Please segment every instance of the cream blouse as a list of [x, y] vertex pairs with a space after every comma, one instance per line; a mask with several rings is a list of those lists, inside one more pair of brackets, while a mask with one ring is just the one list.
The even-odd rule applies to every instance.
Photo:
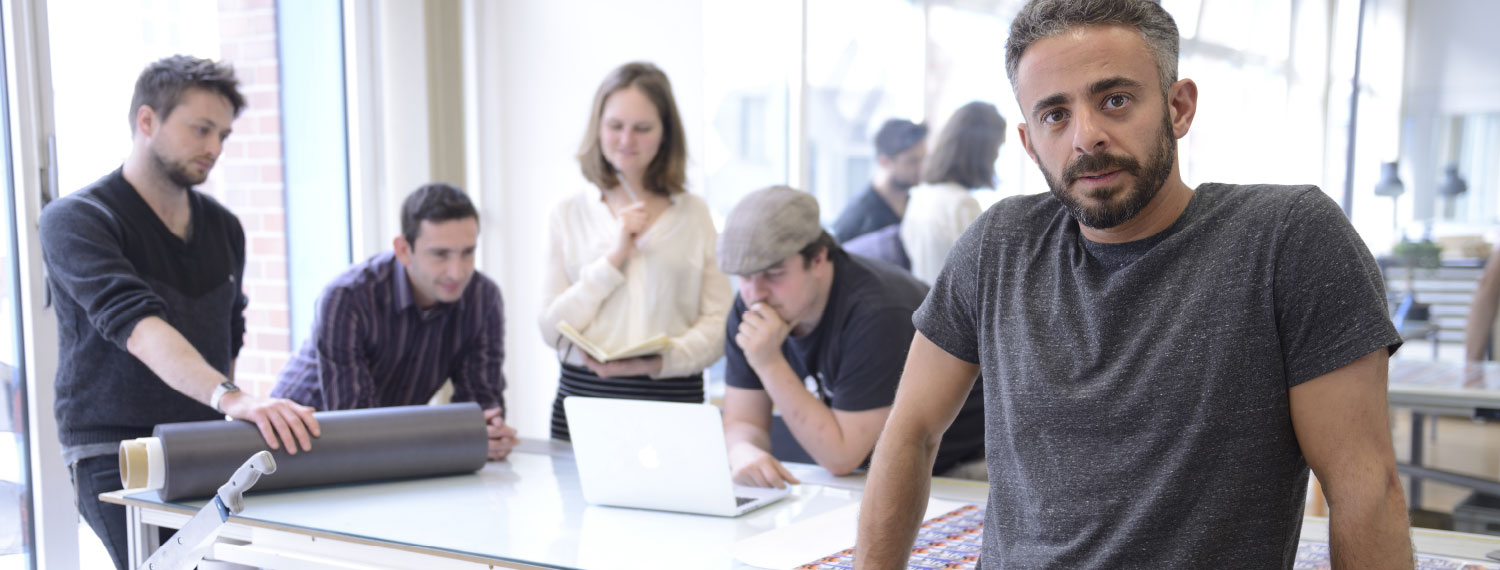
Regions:
[[900, 235], [903, 246], [911, 263], [911, 273], [925, 283], [932, 284], [941, 270], [947, 255], [963, 232], [981, 213], [978, 202], [965, 187], [952, 183], [923, 184], [910, 189], [906, 211], [901, 223]]
[[620, 223], [600, 197], [600, 190], [591, 187], [557, 203], [550, 216], [550, 252], [544, 287], [545, 307], [538, 321], [544, 342], [556, 349], [563, 362], [582, 366], [582, 353], [556, 331], [556, 322], [565, 321], [607, 352], [635, 345], [661, 334], [670, 337], [673, 347], [664, 353], [660, 378], [690, 375], [705, 369], [723, 355], [726, 319], [733, 298], [729, 280], [717, 267], [715, 252], [716, 231], [705, 200], [688, 192], [672, 196], [671, 204], [637, 240], [636, 247], [627, 260], [622, 273], [606, 259], [618, 241]]

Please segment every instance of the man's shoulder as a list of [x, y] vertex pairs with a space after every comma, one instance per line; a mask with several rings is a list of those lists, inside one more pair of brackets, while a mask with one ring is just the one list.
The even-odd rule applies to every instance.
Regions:
[[844, 271], [844, 277], [839, 280], [842, 290], [840, 295], [848, 323], [879, 317], [889, 312], [902, 313], [908, 319], [925, 298], [929, 287], [906, 271], [889, 263], [846, 252], [838, 258], [844, 266], [835, 265], [835, 271]]
[[1028, 241], [1042, 238], [1055, 233], [1046, 231], [1054, 226], [1069, 223], [1073, 220], [1061, 203], [1050, 192], [1009, 197], [999, 201], [981, 213], [954, 248], [960, 248], [997, 240], [1018, 240]]
[[44, 238], [49, 228], [73, 231], [79, 223], [92, 226], [124, 226], [127, 213], [123, 211], [122, 199], [127, 198], [120, 193], [134, 191], [117, 170], [70, 194], [50, 202], [41, 211], [39, 221]]
[[1326, 197], [1316, 185], [1249, 184], [1203, 183], [1196, 189], [1196, 193], [1224, 203], [1245, 203], [1257, 205], [1274, 204], [1289, 204], [1307, 198], [1309, 194], [1315, 193]]
[[1316, 185], [1238, 184], [1204, 183], [1197, 188], [1194, 200], [1202, 200], [1203, 218], [1198, 221], [1214, 224], [1229, 217], [1255, 224], [1279, 224], [1298, 219], [1320, 219], [1343, 218], [1342, 209]]
[[92, 210], [103, 209], [111, 212], [120, 208], [121, 193], [134, 191], [118, 169], [67, 195], [51, 201], [43, 210], [44, 215], [50, 210]]
[[361, 262], [354, 264], [328, 283], [327, 292], [349, 293], [354, 292], [367, 292], [372, 289], [385, 286], [394, 278], [397, 261], [392, 251], [386, 251], [372, 256]]
[[876, 201], [884, 202], [871, 186], [866, 188], [854, 196], [845, 206], [838, 217], [836, 223], [851, 223], [860, 221], [877, 207]]
[[867, 187], [864, 191], [855, 196], [844, 208], [834, 222], [832, 228], [835, 237], [842, 242], [848, 241], [866, 233], [900, 222], [900, 218], [890, 208], [872, 187]]
[[471, 295], [478, 297], [489, 297], [498, 299], [501, 293], [498, 283], [482, 272], [476, 270], [471, 279]]

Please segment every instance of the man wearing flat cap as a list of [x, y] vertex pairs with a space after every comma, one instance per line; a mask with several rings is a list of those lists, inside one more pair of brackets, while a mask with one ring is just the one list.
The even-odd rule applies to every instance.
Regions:
[[[819, 224], [819, 205], [811, 195], [786, 187], [770, 187], [750, 193], [731, 210], [717, 245], [717, 260], [723, 272], [739, 276], [739, 293], [727, 321], [724, 423], [734, 480], [743, 485], [778, 487], [798, 482], [771, 453], [772, 407], [777, 408], [793, 438], [813, 460], [836, 475], [844, 475], [866, 464], [889, 412], [914, 331], [912, 314], [926, 296], [928, 287], [894, 266], [844, 252]], [[980, 386], [978, 382], [942, 440], [933, 474], [983, 479], [983, 418]]]

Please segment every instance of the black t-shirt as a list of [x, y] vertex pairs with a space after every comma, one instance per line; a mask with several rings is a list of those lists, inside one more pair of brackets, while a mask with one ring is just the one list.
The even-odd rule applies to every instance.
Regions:
[[[822, 319], [812, 332], [802, 337], [788, 337], [781, 349], [792, 369], [825, 405], [844, 411], [863, 411], [892, 405], [896, 391], [915, 330], [911, 316], [927, 295], [928, 287], [909, 274], [888, 264], [836, 250], [832, 254], [834, 278]], [[982, 382], [977, 381], [956, 419], [942, 439], [933, 473], [943, 473], [959, 463], [981, 457], [983, 445], [983, 415]], [[763, 390], [763, 385], [734, 341], [746, 304], [737, 296], [727, 322], [726, 349], [726, 384], [738, 388]]]
[[870, 186], [847, 205], [835, 221], [832, 227], [834, 237], [842, 244], [867, 233], [900, 223], [901, 219], [884, 199]]

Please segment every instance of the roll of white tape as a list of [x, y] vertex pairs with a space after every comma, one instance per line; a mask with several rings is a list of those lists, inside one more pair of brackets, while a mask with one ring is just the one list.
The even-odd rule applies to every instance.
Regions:
[[159, 489], [163, 487], [165, 478], [164, 455], [160, 438], [154, 437], [143, 437], [121, 442], [119, 457], [121, 478], [123, 487], [129, 489], [138, 488]]
[[145, 442], [148, 464], [147, 471], [148, 475], [147, 484], [147, 489], [160, 489], [164, 486], [165, 474], [164, 454], [160, 438], [154, 437], [147, 437]]

